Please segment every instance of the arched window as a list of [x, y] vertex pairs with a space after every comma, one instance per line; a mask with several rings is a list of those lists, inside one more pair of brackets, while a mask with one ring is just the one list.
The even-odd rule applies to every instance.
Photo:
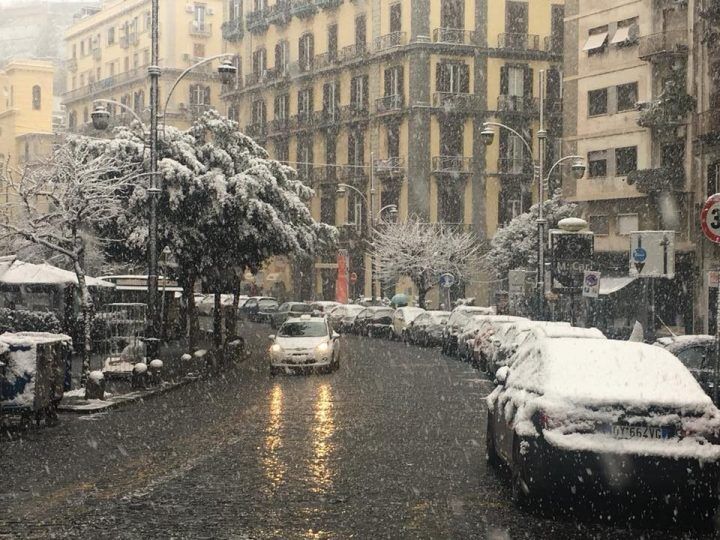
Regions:
[[32, 106], [34, 110], [41, 110], [41, 88], [38, 84], [32, 87]]

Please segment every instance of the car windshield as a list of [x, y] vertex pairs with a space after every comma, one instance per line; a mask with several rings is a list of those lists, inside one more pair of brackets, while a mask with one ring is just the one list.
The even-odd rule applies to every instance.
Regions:
[[302, 313], [309, 313], [313, 311], [313, 307], [311, 305], [305, 304], [296, 304], [292, 306], [291, 306], [290, 310], [291, 312]]
[[260, 309], [276, 308], [278, 305], [277, 301], [264, 299], [257, 302]]
[[292, 321], [284, 323], [281, 327], [278, 333], [278, 337], [322, 337], [327, 335], [328, 333], [326, 324], [321, 320], [311, 320], [309, 321]]

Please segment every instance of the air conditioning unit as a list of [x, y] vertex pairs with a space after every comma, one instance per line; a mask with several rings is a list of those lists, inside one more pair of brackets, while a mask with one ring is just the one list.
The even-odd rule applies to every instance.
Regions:
[[192, 4], [186, 4], [185, 9], [186, 13], [194, 13], [195, 9], [194, 5]]

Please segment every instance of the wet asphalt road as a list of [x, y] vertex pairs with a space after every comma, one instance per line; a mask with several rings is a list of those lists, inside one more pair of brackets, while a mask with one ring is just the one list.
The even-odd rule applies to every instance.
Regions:
[[549, 513], [526, 513], [512, 507], [507, 479], [485, 466], [485, 408], [483, 399], [492, 385], [465, 364], [441, 356], [438, 350], [419, 349], [388, 341], [344, 338], [340, 371], [330, 375], [269, 377], [263, 354], [268, 329], [258, 326], [246, 327], [251, 353], [246, 362], [225, 376], [199, 381], [151, 400], [101, 414], [81, 417], [63, 414], [61, 426], [33, 430], [18, 438], [0, 440], [0, 538], [236, 538], [470, 538], [493, 539], [546, 538], [712, 538], [715, 534], [658, 527], [651, 519], [628, 529], [624, 518], [569, 514], [556, 512], [564, 503], [557, 502]]

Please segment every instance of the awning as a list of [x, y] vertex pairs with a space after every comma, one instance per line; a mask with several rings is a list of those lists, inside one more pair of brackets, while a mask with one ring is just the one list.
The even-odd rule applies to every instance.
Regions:
[[636, 277], [627, 276], [609, 277], [601, 276], [599, 292], [600, 295], [610, 295], [622, 289], [637, 279]]
[[596, 34], [590, 35], [583, 48], [583, 51], [592, 51], [603, 47], [606, 41], [608, 36], [608, 32], [603, 32]]
[[624, 43], [629, 40], [631, 27], [627, 26], [618, 28], [613, 37], [610, 43], [613, 44], [619, 44]]

